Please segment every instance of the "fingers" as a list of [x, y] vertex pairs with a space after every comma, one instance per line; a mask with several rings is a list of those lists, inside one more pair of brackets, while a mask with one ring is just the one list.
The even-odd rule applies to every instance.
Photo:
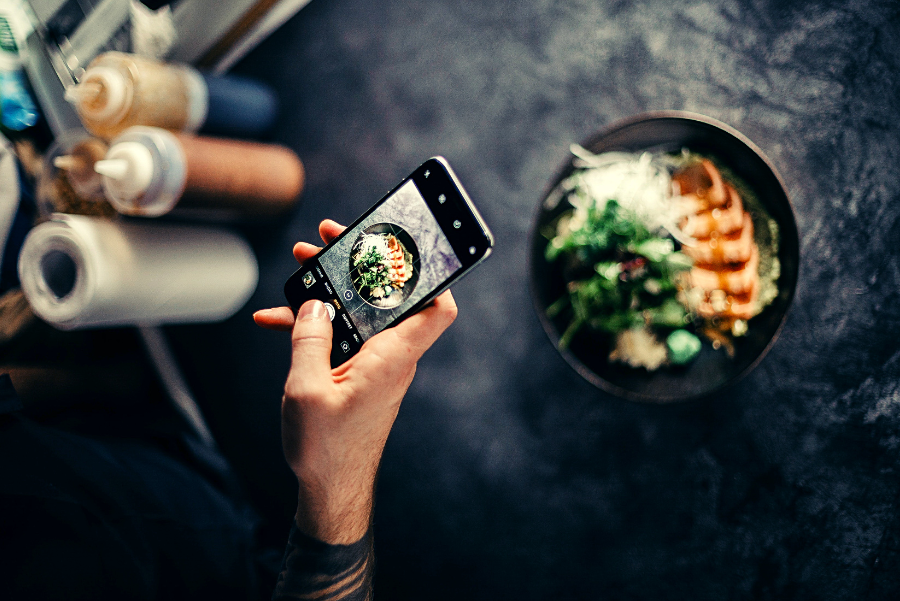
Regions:
[[288, 307], [277, 307], [279, 308], [266, 309], [260, 310], [253, 314], [253, 318], [256, 324], [264, 328], [277, 331], [291, 331], [294, 325], [295, 318], [292, 310]]
[[318, 300], [309, 300], [301, 306], [292, 332], [292, 362], [286, 389], [286, 395], [294, 399], [326, 401], [329, 397], [329, 391], [333, 384], [330, 361], [330, 356], [332, 341], [332, 326], [323, 303]]
[[321, 222], [319, 226], [319, 232], [322, 239], [326, 244], [331, 242], [335, 238], [347, 228], [334, 221], [327, 219]]
[[458, 310], [452, 295], [449, 290], [436, 297], [431, 305], [393, 327], [382, 332], [373, 337], [367, 342], [374, 350], [380, 354], [384, 351], [391, 352], [391, 348], [396, 347], [397, 340], [409, 350], [411, 359], [416, 362], [451, 324], [455, 320]]
[[[330, 242], [347, 228], [331, 220], [326, 219], [320, 223], [319, 232], [322, 239], [326, 244]], [[293, 253], [296, 260], [302, 264], [322, 250], [321, 247], [305, 242], [298, 242], [293, 248]]]
[[301, 265], [320, 251], [321, 251], [321, 247], [305, 242], [297, 242], [293, 248], [293, 254], [295, 258]]
[[433, 344], [454, 321], [458, 312], [457, 306], [449, 289], [437, 297], [431, 305], [397, 325], [395, 329], [398, 336], [404, 340], [412, 347], [418, 349], [420, 357]]

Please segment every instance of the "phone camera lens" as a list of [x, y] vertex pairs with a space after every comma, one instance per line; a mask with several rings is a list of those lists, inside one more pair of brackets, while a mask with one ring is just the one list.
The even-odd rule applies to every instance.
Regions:
[[462, 226], [461, 221], [457, 220], [456, 219], [453, 223], [453, 227], [456, 229], [458, 229]]
[[446, 197], [443, 193], [438, 196], [438, 200], [440, 204], [444, 204], [446, 201]]

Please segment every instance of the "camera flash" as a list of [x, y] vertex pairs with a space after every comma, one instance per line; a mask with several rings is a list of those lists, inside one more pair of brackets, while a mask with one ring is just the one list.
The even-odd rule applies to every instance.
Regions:
[[475, 246], [470, 246], [469, 249], [470, 254], [473, 255], [475, 254], [477, 249], [476, 248]]

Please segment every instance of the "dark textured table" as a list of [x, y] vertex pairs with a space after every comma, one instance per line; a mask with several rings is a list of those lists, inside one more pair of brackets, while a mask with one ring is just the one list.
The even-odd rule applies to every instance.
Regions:
[[[296, 239], [315, 240], [317, 223], [328, 216], [347, 223], [425, 158], [440, 153], [450, 160], [497, 236], [495, 256], [453, 290], [461, 311], [457, 322], [424, 358], [386, 449], [376, 507], [377, 593], [380, 599], [894, 599], [900, 592], [900, 284], [900, 7], [896, 1], [590, 1], [314, 0], [235, 68], [273, 83], [283, 99], [283, 114], [273, 138], [296, 149], [308, 168], [308, 186], [289, 222], [247, 230], [261, 261], [260, 286], [246, 309], [223, 325], [168, 328], [176, 351], [217, 435], [267, 520], [266, 537], [281, 546], [294, 505], [294, 484], [281, 459], [278, 414], [289, 349], [288, 337], [256, 329], [249, 316], [256, 309], [282, 303], [281, 286], [295, 267], [289, 250]], [[548, 342], [531, 307], [527, 255], [532, 217], [546, 185], [566, 157], [568, 145], [621, 118], [658, 109], [683, 109], [720, 119], [752, 138], [781, 170], [795, 211], [801, 238], [800, 280], [791, 314], [775, 346], [754, 372], [721, 395], [688, 405], [654, 406], [623, 401], [598, 391], [575, 375]]]

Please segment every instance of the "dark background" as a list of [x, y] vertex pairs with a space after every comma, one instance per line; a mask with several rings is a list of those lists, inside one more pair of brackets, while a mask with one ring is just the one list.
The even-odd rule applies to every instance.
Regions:
[[[454, 288], [460, 318], [422, 360], [385, 452], [376, 506], [377, 596], [385, 599], [891, 599], [900, 591], [900, 383], [900, 5], [895, 1], [598, 1], [314, 0], [234, 68], [275, 85], [284, 105], [273, 140], [294, 147], [307, 167], [308, 183], [297, 211], [283, 223], [247, 229], [262, 267], [258, 291], [239, 315], [220, 325], [169, 327], [167, 331], [212, 428], [266, 520], [264, 535], [273, 546], [282, 547], [295, 503], [295, 485], [280, 455], [279, 404], [289, 359], [289, 337], [257, 329], [249, 316], [256, 309], [283, 304], [281, 285], [295, 267], [290, 251], [295, 240], [315, 241], [318, 221], [330, 217], [347, 224], [429, 155], [447, 156], [498, 238], [494, 257]], [[659, 109], [685, 109], [720, 119], [744, 133], [770, 157], [784, 178], [800, 229], [800, 286], [781, 336], [759, 367], [739, 384], [707, 400], [679, 406], [642, 405], [611, 397], [578, 378], [549, 343], [531, 306], [527, 260], [532, 219], [546, 186], [566, 158], [568, 145], [623, 117]]]

